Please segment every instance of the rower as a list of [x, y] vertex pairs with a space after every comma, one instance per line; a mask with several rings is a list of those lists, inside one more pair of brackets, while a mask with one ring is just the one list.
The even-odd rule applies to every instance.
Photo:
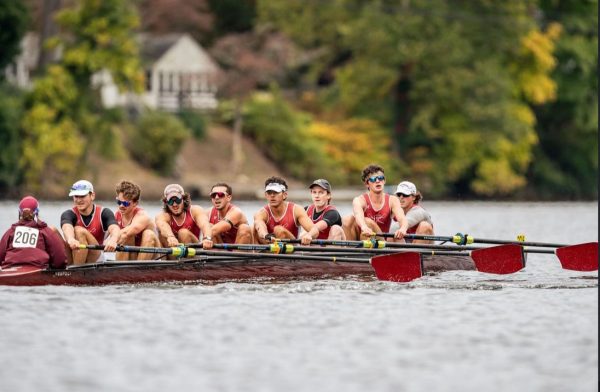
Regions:
[[155, 218], [156, 227], [158, 231], [160, 243], [164, 247], [174, 247], [184, 243], [198, 243], [201, 237], [204, 246], [208, 247], [212, 246], [211, 228], [209, 222], [207, 214], [203, 208], [197, 205], [192, 205], [190, 194], [184, 191], [184, 188], [178, 184], [170, 184], [165, 187], [163, 194], [163, 211], [158, 214]]
[[26, 196], [19, 202], [19, 220], [7, 230], [0, 241], [0, 268], [7, 268], [19, 265], [29, 265], [45, 269], [49, 267], [56, 268], [65, 268], [67, 258], [62, 239], [55, 228], [49, 226], [39, 218], [39, 203], [33, 196]]
[[[141, 196], [141, 190], [139, 186], [129, 181], [123, 180], [117, 184], [115, 191], [118, 209], [115, 213], [115, 218], [120, 228], [120, 235], [117, 244], [124, 245], [142, 247], [160, 247], [160, 243], [157, 236], [155, 222], [138, 204]], [[116, 260], [149, 260], [157, 257], [150, 253], [125, 252], [116, 252]]]
[[[414, 183], [407, 181], [403, 181], [398, 184], [396, 191], [396, 195], [408, 221], [408, 226], [407, 233], [411, 234], [426, 235], [434, 235], [433, 224], [430, 213], [421, 206], [420, 202], [423, 198], [421, 192], [418, 191]], [[430, 240], [407, 240], [407, 242], [420, 243], [434, 243]]]
[[98, 261], [102, 255], [101, 250], [93, 250], [81, 249], [80, 245], [104, 245], [104, 252], [115, 252], [120, 233], [120, 229], [115, 219], [114, 213], [110, 209], [94, 203], [95, 195], [93, 184], [86, 180], [79, 180], [70, 188], [69, 197], [73, 198], [74, 206], [61, 214], [61, 227], [63, 232], [67, 254], [69, 264], [79, 265]]
[[305, 207], [307, 214], [312, 221], [314, 225], [310, 233], [312, 237], [316, 239], [339, 240], [344, 240], [346, 239], [342, 226], [342, 218], [335, 206], [331, 205], [332, 194], [331, 191], [331, 186], [328, 180], [324, 179], [316, 179], [309, 187], [311, 193], [312, 205]]
[[[232, 187], [226, 183], [217, 183], [212, 186], [209, 197], [213, 206], [208, 214], [211, 227], [211, 232], [209, 235], [214, 243], [245, 244], [252, 244], [252, 231], [245, 215], [240, 208], [232, 204]], [[208, 249], [212, 246], [204, 246]]]
[[255, 242], [263, 244], [267, 244], [271, 242], [273, 238], [284, 239], [298, 239], [299, 227], [303, 228], [305, 232], [300, 237], [302, 244], [308, 245], [313, 238], [311, 234], [314, 225], [304, 209], [300, 205], [287, 201], [287, 191], [288, 187], [286, 181], [280, 177], [274, 176], [269, 178], [265, 182], [265, 194], [268, 204], [259, 210], [254, 216], [254, 222], [253, 237]]
[[407, 233], [408, 223], [399, 202], [398, 198], [385, 193], [384, 191], [385, 181], [384, 168], [375, 164], [370, 164], [363, 169], [362, 178], [363, 183], [367, 189], [367, 192], [358, 196], [353, 199], [353, 214], [343, 218], [343, 227], [347, 240], [369, 239], [377, 233], [388, 232], [393, 218], [400, 223], [399, 229], [395, 231], [394, 238], [400, 240]]

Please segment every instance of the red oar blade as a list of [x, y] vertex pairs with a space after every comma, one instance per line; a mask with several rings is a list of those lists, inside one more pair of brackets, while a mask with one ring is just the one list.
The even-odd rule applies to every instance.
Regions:
[[565, 269], [579, 271], [594, 271], [598, 270], [598, 242], [590, 242], [581, 244], [568, 246], [556, 249], [556, 254], [560, 261], [563, 268]]
[[376, 256], [371, 258], [371, 264], [379, 280], [399, 282], [408, 282], [423, 276], [423, 266], [420, 254], [415, 252], [400, 252], [389, 254]]
[[498, 274], [510, 274], [518, 271], [525, 267], [523, 248], [519, 245], [513, 244], [506, 244], [508, 245], [503, 245], [479, 249], [472, 251], [471, 256], [475, 264], [477, 270], [482, 272]]

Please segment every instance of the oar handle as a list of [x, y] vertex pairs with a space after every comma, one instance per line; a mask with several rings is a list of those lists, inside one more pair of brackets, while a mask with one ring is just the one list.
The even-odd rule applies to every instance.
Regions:
[[[270, 244], [231, 244], [227, 243], [219, 244], [213, 244], [213, 248], [217, 249], [230, 250], [262, 251], [266, 251], [270, 253], [279, 254], [288, 254], [294, 252], [294, 246], [292, 245], [278, 241]], [[184, 245], [190, 248], [201, 248], [204, 246], [202, 244], [194, 243]]]
[[[179, 258], [184, 257], [192, 257], [196, 255], [196, 250], [190, 247], [182, 246], [167, 248], [142, 247], [121, 245], [117, 245], [115, 250], [119, 252], [149, 253], [158, 254], [165, 254], [174, 256]], [[80, 249], [99, 250], [104, 250], [104, 245], [83, 245], [83, 244], [79, 246]]]

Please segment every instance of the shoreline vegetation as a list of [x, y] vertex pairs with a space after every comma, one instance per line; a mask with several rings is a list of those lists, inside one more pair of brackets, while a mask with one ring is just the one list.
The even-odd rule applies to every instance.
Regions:
[[[14, 198], [27, 193], [43, 198], [62, 200], [70, 184], [83, 177], [94, 183], [100, 198], [113, 197], [115, 183], [124, 178], [139, 183], [149, 198], [159, 197], [166, 184], [178, 182], [194, 196], [204, 196], [215, 182], [229, 182], [237, 199], [256, 199], [266, 178], [275, 174], [287, 178], [291, 190], [303, 192], [305, 184], [327, 177], [340, 199], [345, 188], [361, 194], [360, 171], [370, 163], [384, 166], [389, 193], [400, 180], [411, 180], [428, 200], [480, 200], [511, 201], [598, 200], [598, 155], [597, 0], [582, 5], [534, 1], [527, 4], [514, 0], [491, 3], [479, 0], [450, 7], [444, 2], [417, 1], [399, 5], [341, 0], [324, 7], [319, 0], [295, 4], [273, 0], [250, 2], [203, 1], [202, 16], [187, 7], [190, 24], [174, 23], [167, 15], [188, 1], [145, 0], [136, 4], [123, 0], [57, 2], [42, 8], [29, 1], [0, 3], [0, 23], [7, 32], [1, 39], [0, 70], [5, 69], [6, 80], [0, 75], [0, 198]], [[39, 35], [30, 51], [18, 54], [30, 31]], [[166, 51], [158, 59], [148, 51], [157, 44]], [[25, 61], [38, 50], [40, 61]], [[28, 72], [17, 79], [17, 71], [27, 66]], [[173, 42], [174, 31], [185, 35]]]

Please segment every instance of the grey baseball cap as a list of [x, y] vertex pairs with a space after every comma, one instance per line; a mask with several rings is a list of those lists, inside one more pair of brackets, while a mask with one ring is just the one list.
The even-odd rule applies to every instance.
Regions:
[[318, 186], [324, 189], [328, 192], [331, 193], [331, 186], [328, 180], [324, 179], [318, 179], [314, 181], [313, 182], [309, 187], [309, 189], [312, 189], [313, 186]]

